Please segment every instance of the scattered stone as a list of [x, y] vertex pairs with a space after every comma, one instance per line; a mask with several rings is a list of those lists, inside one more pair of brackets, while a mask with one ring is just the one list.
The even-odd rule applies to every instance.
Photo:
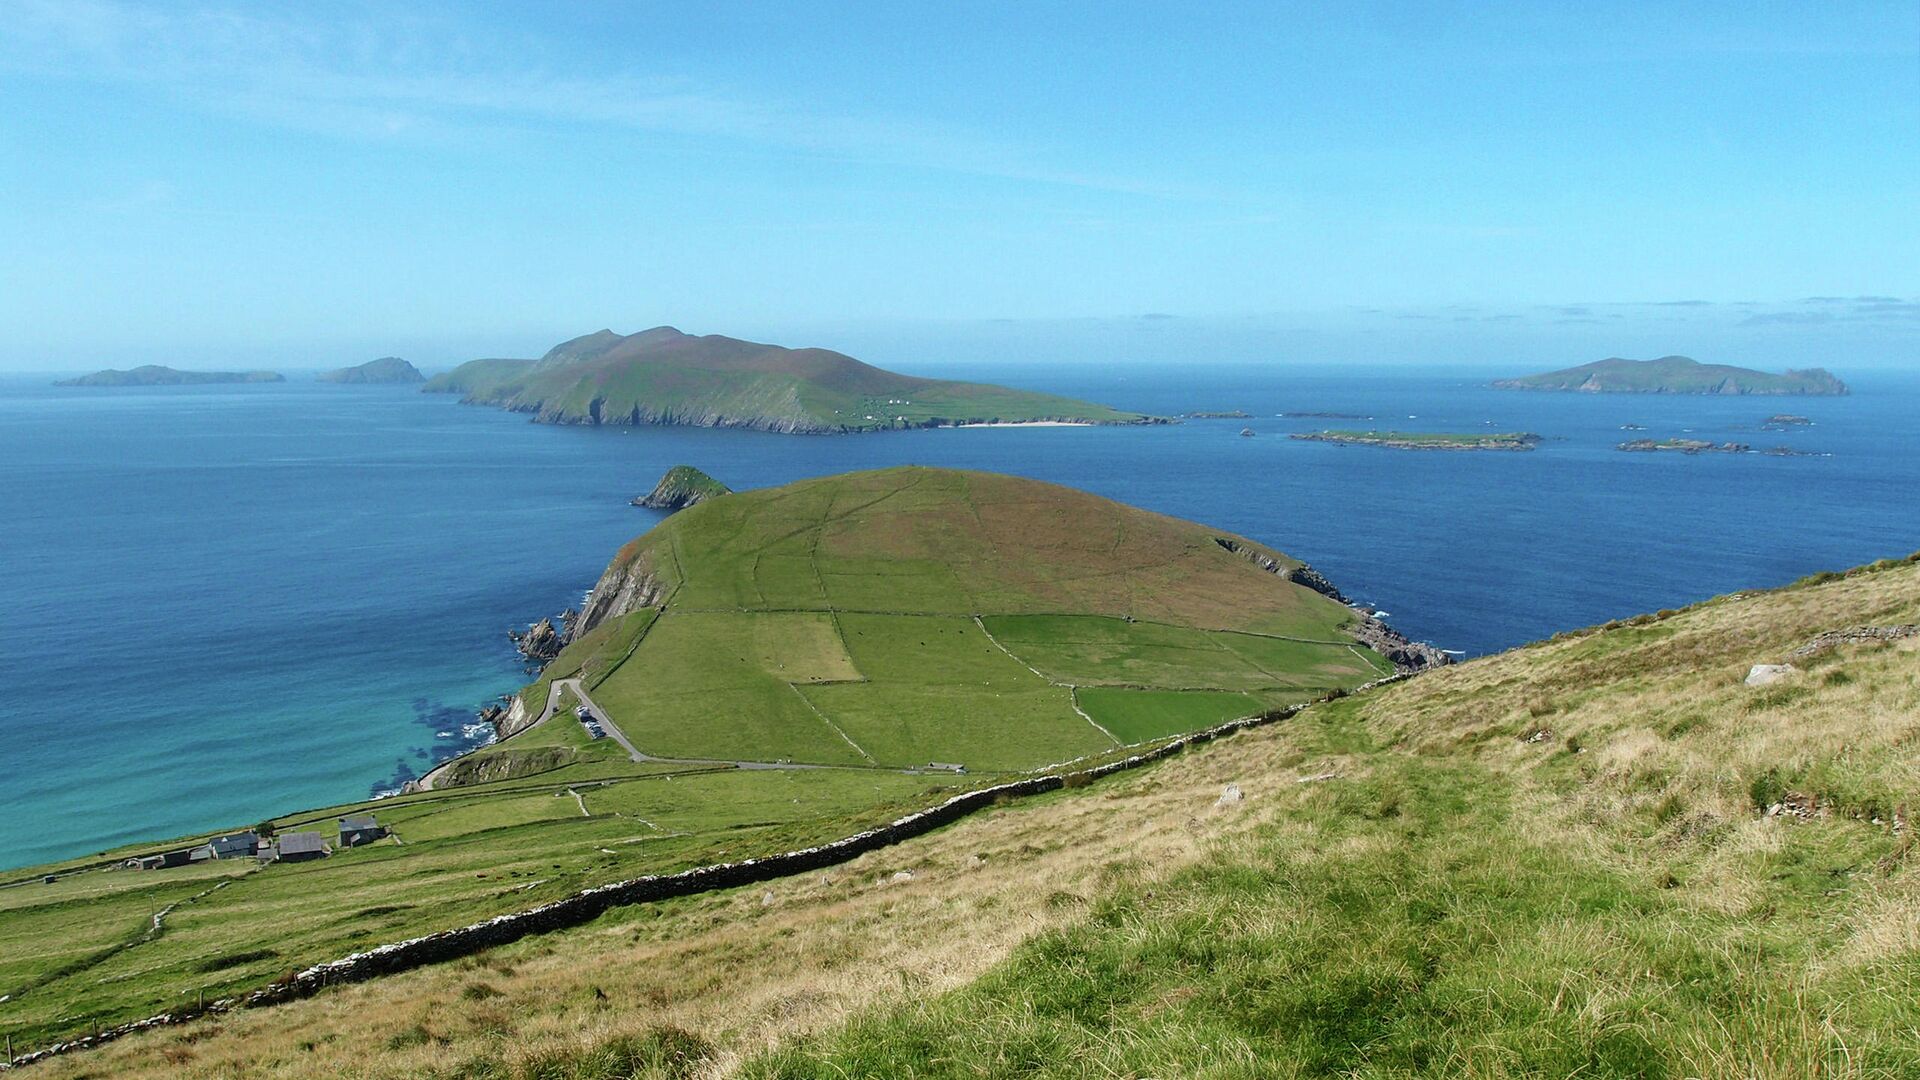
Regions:
[[1244, 797], [1242, 791], [1234, 783], [1225, 785], [1221, 794], [1214, 804], [1216, 808], [1223, 808], [1241, 802]]
[[1814, 818], [1819, 810], [1819, 805], [1814, 797], [1800, 792], [1788, 791], [1780, 802], [1772, 804], [1767, 808], [1766, 815], [1770, 817], [1790, 817], [1803, 820]]
[[1744, 680], [1747, 686], [1765, 686], [1779, 682], [1796, 673], [1798, 669], [1789, 664], [1754, 664]]
[[1536, 744], [1550, 740], [1554, 734], [1551, 728], [1537, 728], [1522, 736], [1522, 742], [1529, 744]]
[[892, 875], [889, 879], [889, 882], [897, 884], [911, 881], [915, 878], [913, 872], [909, 870], [901, 870]]
[[1296, 784], [1303, 784], [1326, 781], [1337, 778], [1338, 774], [1335, 770], [1301, 777], [1296, 780]]
[[761, 901], [763, 907], [772, 907], [775, 903], [775, 894], [770, 890], [763, 893]]

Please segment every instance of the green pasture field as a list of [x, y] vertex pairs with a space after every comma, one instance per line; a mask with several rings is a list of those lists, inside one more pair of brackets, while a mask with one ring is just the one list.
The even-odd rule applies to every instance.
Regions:
[[1193, 731], [1262, 712], [1263, 704], [1243, 693], [1200, 690], [1147, 690], [1090, 686], [1079, 688], [1075, 695], [1082, 710], [1124, 743], [1137, 743]]

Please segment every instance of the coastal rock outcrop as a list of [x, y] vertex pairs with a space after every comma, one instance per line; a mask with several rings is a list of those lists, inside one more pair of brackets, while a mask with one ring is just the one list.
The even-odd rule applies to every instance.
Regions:
[[1245, 558], [1268, 571], [1355, 609], [1358, 619], [1349, 629], [1358, 643], [1365, 645], [1389, 660], [1402, 673], [1418, 672], [1453, 663], [1453, 658], [1444, 651], [1430, 644], [1412, 641], [1370, 612], [1359, 609], [1329, 580], [1308, 564], [1288, 562], [1248, 544], [1226, 537], [1215, 537], [1215, 542], [1224, 549]]
[[[508, 631], [508, 635], [523, 659], [531, 665], [542, 666], [556, 658], [570, 636], [555, 626], [552, 618], [543, 618], [529, 626], [526, 631]], [[570, 609], [560, 616], [562, 627], [569, 627], [579, 618], [579, 613]]]
[[668, 470], [650, 493], [632, 500], [632, 506], [673, 511], [685, 508], [706, 500], [732, 493], [732, 489], [694, 466], [678, 465]]

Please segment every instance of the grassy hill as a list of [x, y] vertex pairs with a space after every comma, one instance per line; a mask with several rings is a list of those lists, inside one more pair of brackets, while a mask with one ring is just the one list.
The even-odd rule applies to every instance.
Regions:
[[1631, 393], [1766, 395], [1846, 395], [1849, 390], [1843, 382], [1821, 367], [1777, 374], [1727, 365], [1705, 364], [1684, 356], [1669, 356], [1653, 360], [1611, 358], [1558, 371], [1492, 382], [1494, 389]]
[[793, 433], [849, 432], [965, 423], [1059, 421], [1109, 424], [1149, 422], [1149, 417], [1061, 397], [990, 385], [919, 378], [882, 370], [839, 353], [821, 349], [791, 349], [714, 335], [692, 336], [667, 326], [623, 336], [607, 329], [559, 344], [539, 360], [476, 360], [428, 382], [423, 390], [464, 394], [463, 400], [531, 413], [540, 422], [620, 425], [663, 424], [748, 428]]
[[[522, 721], [540, 717], [555, 686], [563, 687], [552, 717], [434, 773], [432, 789], [385, 800], [280, 815], [275, 828], [333, 830], [337, 816], [371, 809], [395, 836], [315, 862], [264, 867], [229, 861], [157, 872], [116, 868], [122, 858], [186, 845], [153, 844], [13, 873], [0, 883], [0, 1028], [19, 1048], [257, 987], [289, 972], [375, 945], [529, 908], [604, 883], [813, 844], [871, 827], [964, 790], [1058, 762], [1125, 755], [1131, 746], [1376, 679], [1392, 668], [1348, 634], [1355, 613], [1285, 576], [1301, 564], [1244, 539], [1053, 485], [989, 474], [906, 468], [820, 479], [708, 501], [679, 512], [622, 551], [595, 591], [585, 631], [520, 696]], [[613, 737], [596, 738], [572, 713], [581, 695], [646, 758], [638, 761]]]
[[144, 365], [128, 370], [108, 369], [81, 377], [55, 382], [56, 386], [103, 387], [177, 385], [195, 385], [284, 382], [284, 376], [270, 371], [228, 372], [206, 371], [186, 371], [158, 365]]
[[[1909, 811], [1920, 794], [1920, 639], [1857, 641], [1795, 656], [1830, 630], [1920, 623], [1920, 557], [1602, 626], [1348, 697], [1139, 771], [1000, 808], [830, 872], [606, 915], [591, 925], [289, 1005], [142, 1036], [41, 1067], [51, 1077], [205, 1074], [478, 1077], [1310, 1076], [1887, 1077], [1920, 1075], [1920, 872]], [[1774, 685], [1746, 686], [1748, 666], [1791, 658], [1799, 670]]]

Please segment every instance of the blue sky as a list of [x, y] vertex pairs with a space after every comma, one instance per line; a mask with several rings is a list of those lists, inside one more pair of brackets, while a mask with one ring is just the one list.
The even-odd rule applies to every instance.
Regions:
[[1920, 4], [1372, 5], [897, 4], [277, 5], [8, 0], [0, 13], [0, 370], [75, 368], [144, 361], [329, 364], [397, 350], [435, 367], [476, 355], [529, 354], [582, 330], [656, 325], [834, 346], [897, 365], [1017, 358], [1174, 359], [1200, 342], [1223, 358], [1337, 361], [1567, 359], [1680, 352], [1735, 362], [1920, 361]]

